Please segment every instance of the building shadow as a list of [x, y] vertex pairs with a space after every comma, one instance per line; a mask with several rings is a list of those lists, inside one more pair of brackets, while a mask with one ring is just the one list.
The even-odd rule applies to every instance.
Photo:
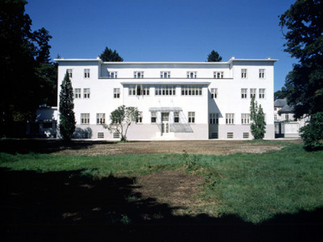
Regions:
[[140, 193], [133, 192], [136, 187], [135, 177], [123, 177], [119, 178], [111, 176], [100, 180], [94, 180], [83, 171], [38, 173], [34, 171], [11, 171], [7, 169], [0, 169], [0, 179], [1, 189], [0, 210], [1, 241], [322, 241], [322, 224], [323, 212], [322, 208], [312, 212], [301, 212], [291, 215], [279, 215], [261, 224], [255, 225], [245, 221], [234, 215], [228, 215], [217, 219], [204, 214], [196, 216], [178, 216], [173, 213], [176, 208], [164, 203], [159, 203], [153, 198], [143, 198]]
[[116, 144], [117, 142], [100, 141], [80, 140], [74, 140], [67, 143], [61, 140], [57, 139], [2, 139], [0, 142], [0, 152], [14, 154], [18, 153], [22, 154], [31, 153], [51, 153], [60, 151], [68, 149], [76, 150], [89, 148], [90, 146], [104, 144]]

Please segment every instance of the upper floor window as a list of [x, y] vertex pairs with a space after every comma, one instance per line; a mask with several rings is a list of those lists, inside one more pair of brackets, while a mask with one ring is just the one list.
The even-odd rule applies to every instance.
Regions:
[[90, 88], [84, 88], [83, 91], [83, 97], [86, 98], [90, 98]]
[[250, 122], [250, 114], [248, 113], [242, 113], [241, 116], [241, 124], [249, 124]]
[[174, 123], [179, 123], [179, 112], [174, 112]]
[[75, 88], [74, 94], [74, 98], [77, 99], [81, 98], [81, 88]]
[[113, 91], [113, 97], [116, 98], [120, 98], [120, 88], [114, 88]]
[[195, 96], [199, 95], [202, 95], [202, 87], [198, 86], [189, 86], [183, 85], [181, 88], [181, 94], [184, 95], [197, 95]]
[[90, 122], [90, 114], [88, 113], [81, 113], [81, 124], [89, 124]]
[[108, 71], [108, 78], [113, 79], [117, 78], [117, 72], [115, 71], [110, 71], [112, 72]]
[[187, 78], [192, 78], [190, 79], [194, 78], [197, 78], [197, 72], [195, 71], [188, 71], [187, 74]]
[[176, 86], [172, 85], [173, 86], [156, 86], [155, 89], [155, 95], [161, 95], [163, 96], [174, 95], [172, 96], [176, 95]]
[[90, 78], [90, 69], [84, 69], [84, 78]]
[[67, 69], [67, 71], [69, 78], [72, 78], [72, 69]]
[[247, 78], [247, 69], [241, 69], [241, 78]]
[[234, 124], [234, 113], [226, 113], [226, 124]]
[[254, 98], [252, 97], [256, 98], [256, 90], [257, 89], [254, 88], [250, 89], [250, 98]]
[[149, 86], [143, 85], [138, 85], [134, 86], [130, 86], [129, 89], [129, 96], [131, 96], [138, 95], [136, 96], [142, 95], [147, 96], [145, 95], [150, 95], [150, 90]]
[[195, 123], [195, 112], [188, 112], [188, 123]]
[[259, 89], [259, 99], [264, 99], [265, 97], [265, 89]]
[[223, 79], [224, 77], [224, 72], [220, 71], [222, 72], [214, 72], [214, 78], [217, 79]]
[[170, 71], [161, 71], [160, 74], [161, 78], [167, 79], [165, 78], [170, 78]]
[[241, 97], [242, 99], [246, 99], [247, 97], [247, 90], [249, 89], [244, 88], [242, 89], [241, 90]]
[[265, 78], [265, 69], [259, 69], [259, 78]]
[[105, 124], [105, 113], [97, 113], [97, 124]]
[[134, 71], [134, 78], [144, 78], [144, 72], [142, 71]]
[[217, 98], [217, 94], [218, 94], [217, 88], [211, 88], [211, 98]]

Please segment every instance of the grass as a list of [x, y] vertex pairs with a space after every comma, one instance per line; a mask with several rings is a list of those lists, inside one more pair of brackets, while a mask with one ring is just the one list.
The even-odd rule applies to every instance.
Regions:
[[185, 171], [189, 173], [203, 175], [206, 181], [203, 187], [203, 191], [200, 195], [200, 202], [193, 208], [188, 209], [196, 213], [205, 213], [218, 217], [228, 214], [234, 214], [249, 222], [258, 223], [265, 221], [277, 214], [296, 213], [301, 210], [310, 211], [323, 206], [323, 151], [311, 152], [304, 151], [301, 144], [285, 144], [282, 151], [260, 154], [236, 154], [223, 156], [207, 155], [169, 154], [101, 156], [94, 157], [78, 156], [62, 156], [43, 154], [10, 155], [4, 153], [0, 154], [0, 167], [16, 170], [33, 170], [41, 172], [82, 170], [83, 175], [90, 175], [99, 179], [110, 175], [117, 176], [132, 176], [145, 175], [155, 171], [168, 169]]

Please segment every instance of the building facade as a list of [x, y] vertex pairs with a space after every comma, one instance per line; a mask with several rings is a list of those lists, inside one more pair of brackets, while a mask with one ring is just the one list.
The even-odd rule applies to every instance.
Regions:
[[292, 107], [287, 104], [287, 99], [278, 99], [274, 101], [274, 112], [275, 134], [275, 138], [300, 138], [300, 128], [304, 127], [310, 119], [306, 118], [302, 118], [296, 119], [294, 117], [293, 107]]
[[219, 139], [253, 139], [250, 130], [250, 101], [252, 96], [256, 96], [256, 100], [263, 108], [267, 125], [265, 139], [274, 139], [274, 117], [273, 102], [274, 80], [274, 59], [237, 59], [233, 57], [228, 62], [103, 62], [99, 59], [57, 59], [58, 65], [58, 96], [60, 92], [60, 86], [67, 71], [72, 82], [74, 93], [74, 109], [77, 127], [74, 137], [81, 138], [116, 140], [120, 138], [117, 133], [112, 133], [102, 124], [110, 124], [109, 116], [113, 110], [122, 105], [137, 107], [140, 113], [137, 123], [130, 126], [127, 135], [128, 140], [196, 140]]

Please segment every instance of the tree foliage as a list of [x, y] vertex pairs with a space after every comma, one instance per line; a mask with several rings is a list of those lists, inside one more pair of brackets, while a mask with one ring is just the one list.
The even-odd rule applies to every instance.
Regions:
[[323, 147], [323, 112], [319, 112], [317, 113], [312, 115], [309, 124], [301, 128], [300, 133], [301, 131], [301, 136], [304, 142], [304, 148], [308, 150], [313, 150], [322, 149]]
[[60, 117], [59, 133], [63, 140], [67, 141], [71, 140], [73, 134], [75, 130], [75, 117], [73, 109], [74, 109], [73, 96], [73, 90], [71, 82], [69, 78], [68, 73], [66, 73], [63, 81], [61, 85], [60, 97], [59, 108]]
[[107, 47], [105, 49], [100, 56], [101, 60], [107, 62], [123, 62], [123, 58], [119, 56], [119, 55], [116, 50], [113, 50]]
[[35, 109], [41, 104], [50, 99], [47, 104], [56, 105], [56, 68], [49, 60], [49, 50], [50, 48], [49, 41], [51, 37], [46, 29], [42, 28], [32, 32], [31, 27], [32, 22], [28, 14], [25, 13], [25, 5], [27, 2], [23, 0], [1, 0], [0, 5], [0, 60], [2, 91], [0, 99], [0, 136], [10, 136], [10, 131], [14, 130], [12, 126], [14, 122], [22, 122], [33, 119], [35, 115]]
[[114, 133], [118, 133], [121, 137], [121, 141], [127, 141], [127, 132], [130, 125], [138, 119], [138, 117], [139, 113], [137, 108], [135, 107], [126, 107], [125, 105], [121, 105], [123, 106], [120, 106], [110, 114], [110, 118], [111, 122], [107, 127], [110, 131]]
[[222, 58], [219, 54], [219, 53], [213, 50], [212, 50], [210, 54], [209, 53], [207, 61], [210, 62], [219, 62], [223, 59]]
[[281, 99], [283, 99], [287, 97], [287, 91], [285, 87], [282, 87], [281, 90], [276, 91], [274, 94], [274, 100]]
[[294, 107], [295, 117], [297, 118], [301, 117], [305, 114], [310, 116], [318, 112], [323, 111], [323, 59], [322, 55], [323, 51], [323, 5], [321, 0], [297, 0], [285, 13], [280, 16], [280, 25], [283, 31], [287, 31], [284, 35], [286, 40], [285, 51], [291, 54], [291, 56], [299, 60], [299, 63], [295, 64], [292, 71], [287, 75], [285, 85], [287, 92], [287, 97], [288, 103]]
[[266, 132], [266, 126], [265, 117], [261, 105], [258, 106], [257, 102], [255, 101], [255, 97], [252, 97], [250, 105], [250, 117], [251, 123], [250, 127], [252, 135], [253, 135], [254, 139], [263, 139]]

